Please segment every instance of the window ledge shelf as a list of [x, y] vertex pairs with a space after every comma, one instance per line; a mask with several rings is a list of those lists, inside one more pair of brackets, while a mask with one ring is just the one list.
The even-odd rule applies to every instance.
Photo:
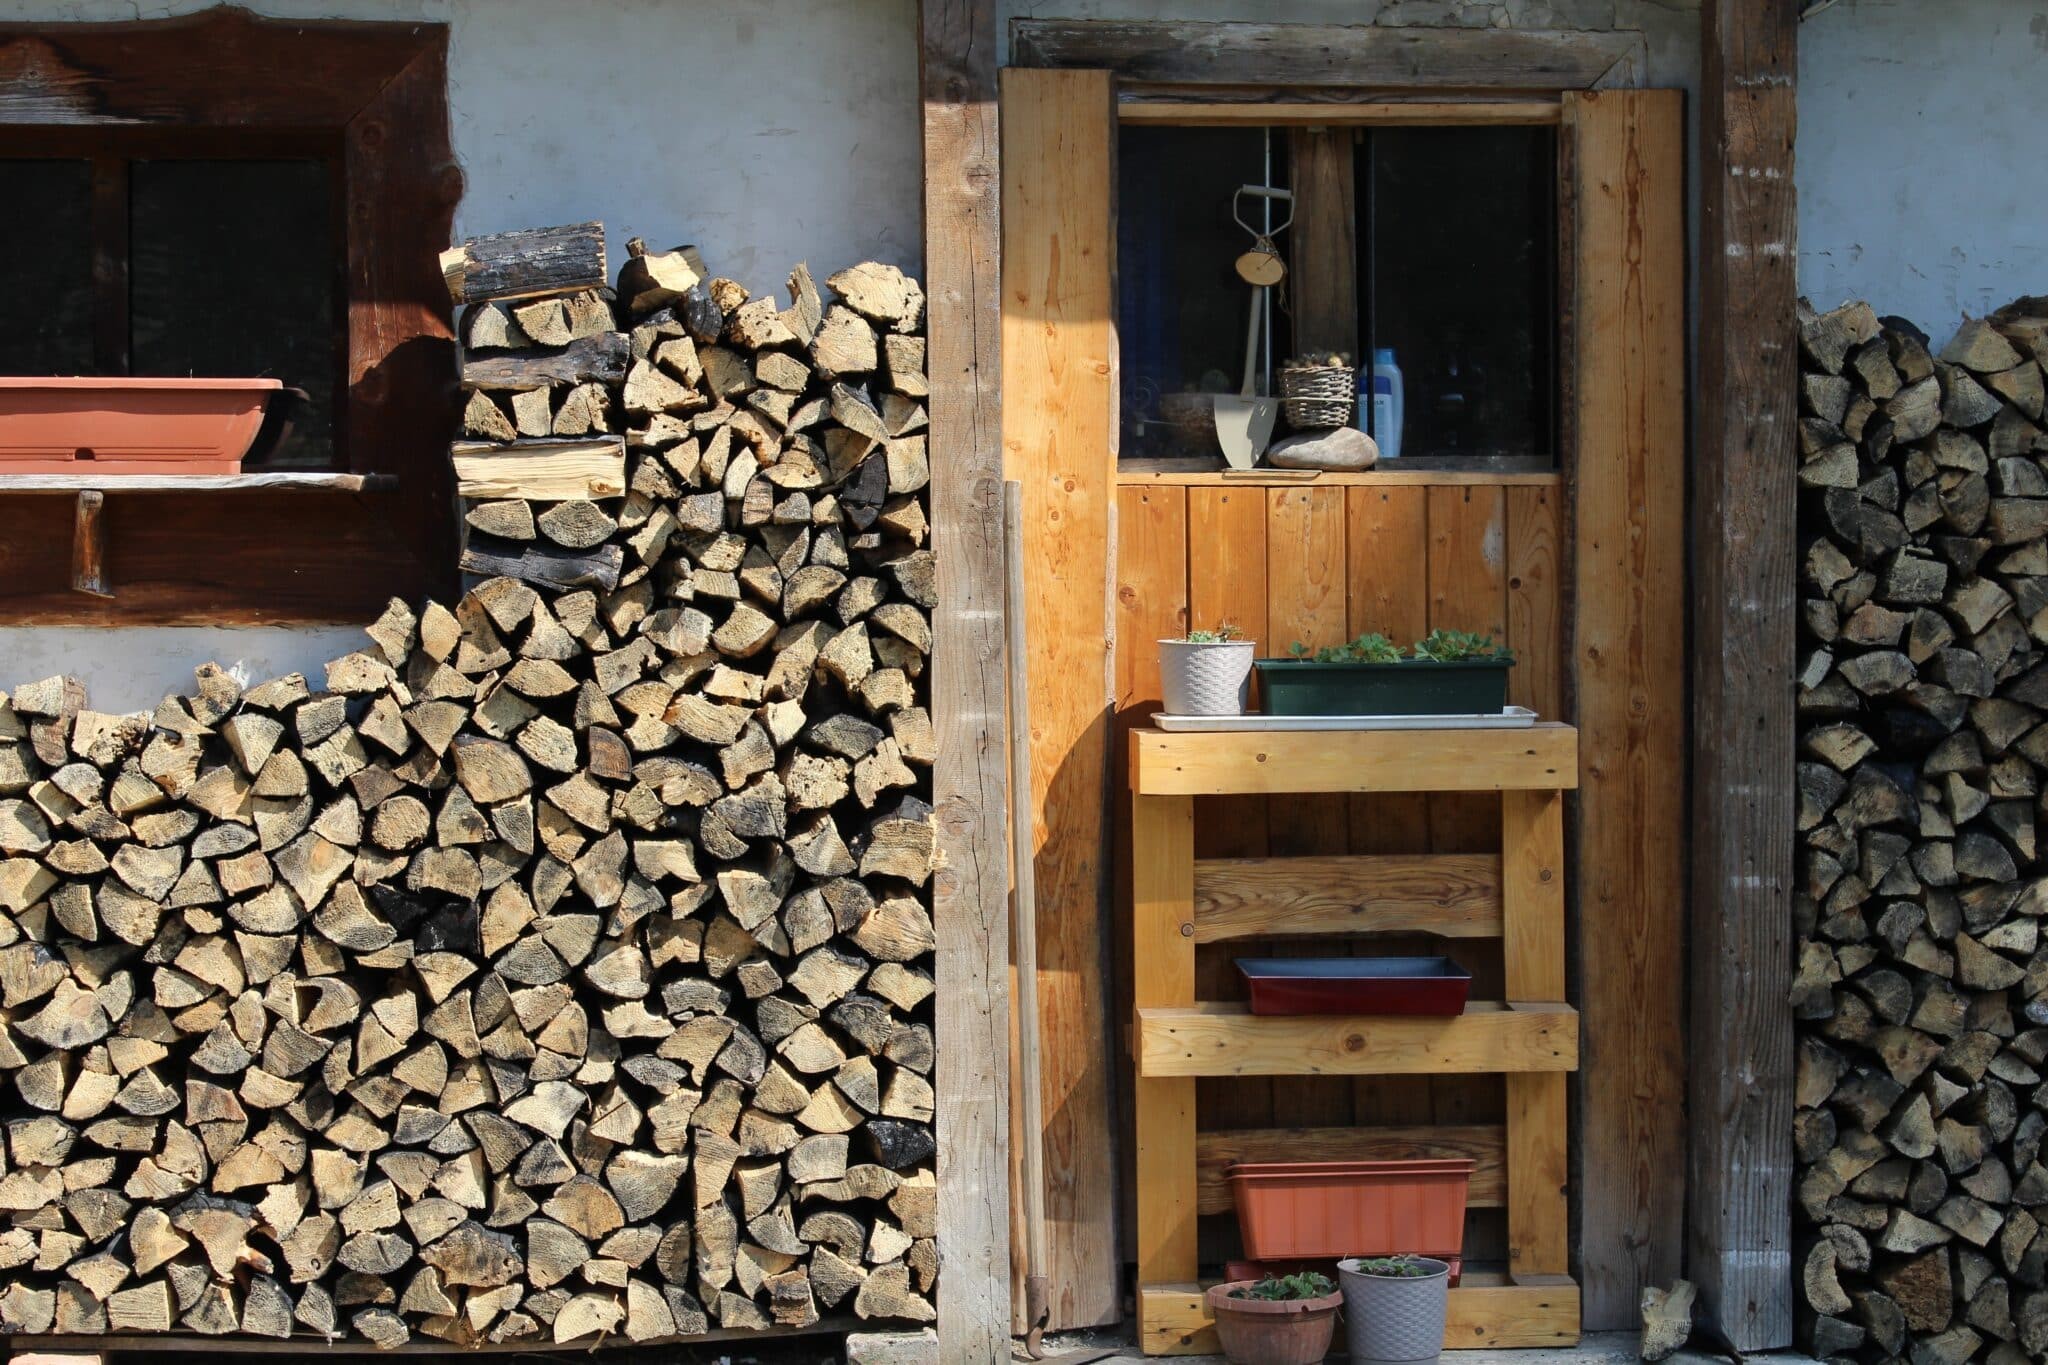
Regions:
[[0, 494], [76, 494], [80, 493], [165, 494], [264, 492], [330, 492], [353, 493], [393, 491], [399, 486], [395, 475], [306, 470], [214, 475], [138, 474], [0, 474]]

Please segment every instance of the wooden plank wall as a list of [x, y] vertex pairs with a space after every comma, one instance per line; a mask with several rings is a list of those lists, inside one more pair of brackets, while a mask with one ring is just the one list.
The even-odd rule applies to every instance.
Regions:
[[1795, 428], [1797, 419], [1795, 141], [1798, 19], [1789, 6], [1756, 0], [1708, 0], [1702, 11], [1699, 395], [1693, 525], [1697, 563], [1694, 726], [1697, 746], [1693, 883], [1691, 1136], [1688, 1273], [1700, 1285], [1700, 1321], [1739, 1351], [1761, 1351], [1792, 1344], [1795, 1321], [1791, 1218], [1794, 1046], [1790, 996], [1794, 810]]
[[1685, 188], [1682, 95], [1674, 91], [1608, 91], [1565, 95], [1566, 131], [1573, 148], [1576, 265], [1574, 306], [1575, 537], [1572, 636], [1576, 720], [1582, 735], [1576, 869], [1583, 1052], [1579, 1083], [1581, 1279], [1587, 1331], [1633, 1327], [1641, 1288], [1669, 1285], [1681, 1270], [1686, 1149], [1684, 1014], [1686, 692], [1685, 687]]
[[[1170, 483], [1139, 475], [1117, 488], [1116, 790], [1124, 790], [1125, 735], [1158, 709], [1157, 639], [1228, 620], [1258, 641], [1262, 652], [1283, 653], [1294, 640], [1321, 647], [1373, 629], [1406, 643], [1437, 627], [1500, 632], [1522, 660], [1511, 675], [1512, 700], [1555, 718], [1561, 706], [1560, 490], [1556, 482], [1260, 486], [1242, 482]], [[1500, 812], [1498, 797], [1225, 797], [1197, 802], [1195, 844], [1198, 858], [1497, 850]], [[1505, 1110], [1499, 1078], [1207, 1078], [1198, 1083], [1198, 1116], [1203, 1130], [1500, 1123]], [[1205, 946], [1198, 952], [1198, 993], [1207, 1000], [1242, 997], [1232, 956], [1328, 952], [1314, 940]], [[1475, 971], [1474, 998], [1501, 997], [1499, 944], [1474, 941], [1459, 946]]]
[[1117, 391], [1113, 324], [1114, 109], [1112, 80], [1106, 72], [1009, 69], [1002, 73], [1003, 308], [1002, 323], [1004, 474], [1022, 485], [1027, 554], [1025, 587], [1032, 651], [1030, 674], [1035, 860], [1048, 1220], [1052, 1228], [1050, 1328], [1091, 1326], [1118, 1320], [1121, 1302], [1116, 1209], [1114, 1053], [1100, 1042], [1109, 1036], [1104, 897], [1109, 849], [1103, 836], [1109, 737], [1107, 593]]
[[936, 1110], [939, 1238], [948, 1250], [937, 1301], [938, 1331], [959, 1360], [1003, 1359], [1012, 1325], [1009, 1236], [1008, 894], [1003, 705], [1005, 696], [998, 303], [999, 254], [994, 0], [922, 0], [920, 27], [932, 515], [940, 601], [934, 614], [933, 719], [938, 743], [933, 785], [940, 867], [933, 880], [936, 941]]

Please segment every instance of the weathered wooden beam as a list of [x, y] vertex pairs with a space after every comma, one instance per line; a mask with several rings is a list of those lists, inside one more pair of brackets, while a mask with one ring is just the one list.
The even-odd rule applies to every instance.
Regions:
[[107, 537], [104, 513], [105, 494], [96, 490], [81, 490], [76, 494], [72, 550], [72, 586], [75, 591], [98, 597], [109, 598], [113, 595], [107, 585], [106, 567]]
[[1126, 80], [1162, 84], [1365, 88], [1370, 87], [1562, 90], [1592, 88], [1605, 82], [1616, 69], [1640, 66], [1644, 40], [1638, 33], [1354, 25], [1349, 26], [1231, 22], [1016, 19], [1011, 28], [1011, 61], [1015, 65], [1107, 69]]
[[1003, 627], [1002, 478], [999, 330], [999, 152], [996, 95], [996, 6], [993, 0], [921, 0], [920, 25], [932, 517], [938, 600], [934, 616], [932, 708], [937, 754], [933, 777], [939, 871], [933, 879], [937, 992], [935, 1093], [938, 1152], [938, 1236], [947, 1258], [938, 1287], [937, 1328], [952, 1360], [1007, 1359], [1011, 1323], [1009, 1235], [1009, 1044], [1004, 705], [1006, 658]]
[[[1337, 351], [1360, 362], [1360, 335], [1354, 137], [1351, 128], [1299, 127], [1290, 130], [1289, 142], [1294, 190], [1294, 220], [1289, 248], [1293, 271], [1289, 292], [1294, 300], [1295, 352]], [[1284, 357], [1272, 358], [1276, 374]]]
[[1688, 1275], [1700, 1288], [1697, 1322], [1740, 1352], [1774, 1349], [1792, 1342], [1791, 1205], [1794, 1065], [1790, 1006], [1794, 726], [1797, 366], [1794, 156], [1797, 14], [1795, 0], [1707, 0], [1702, 13], [1700, 305], [1692, 523], [1695, 543], [1694, 734]]
[[451, 300], [461, 305], [491, 299], [514, 299], [604, 286], [608, 282], [603, 224], [595, 221], [564, 226], [508, 232], [475, 237], [441, 253], [440, 266]]

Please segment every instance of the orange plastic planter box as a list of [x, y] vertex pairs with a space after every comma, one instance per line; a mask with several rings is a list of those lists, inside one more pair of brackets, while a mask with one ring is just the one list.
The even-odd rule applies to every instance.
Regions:
[[242, 460], [261, 429], [270, 398], [283, 387], [278, 379], [101, 378], [0, 377], [0, 474], [238, 474]]
[[1461, 1257], [1468, 1190], [1474, 1164], [1469, 1158], [1311, 1163], [1237, 1163], [1225, 1170], [1235, 1201], [1245, 1257], [1256, 1262], [1415, 1254], [1441, 1259]]

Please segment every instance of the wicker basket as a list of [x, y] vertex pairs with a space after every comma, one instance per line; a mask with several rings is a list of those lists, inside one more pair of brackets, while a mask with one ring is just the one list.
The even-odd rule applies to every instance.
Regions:
[[1282, 367], [1279, 378], [1285, 416], [1290, 426], [1300, 430], [1329, 429], [1348, 425], [1352, 419], [1356, 401], [1356, 374], [1347, 368], [1328, 366]]

